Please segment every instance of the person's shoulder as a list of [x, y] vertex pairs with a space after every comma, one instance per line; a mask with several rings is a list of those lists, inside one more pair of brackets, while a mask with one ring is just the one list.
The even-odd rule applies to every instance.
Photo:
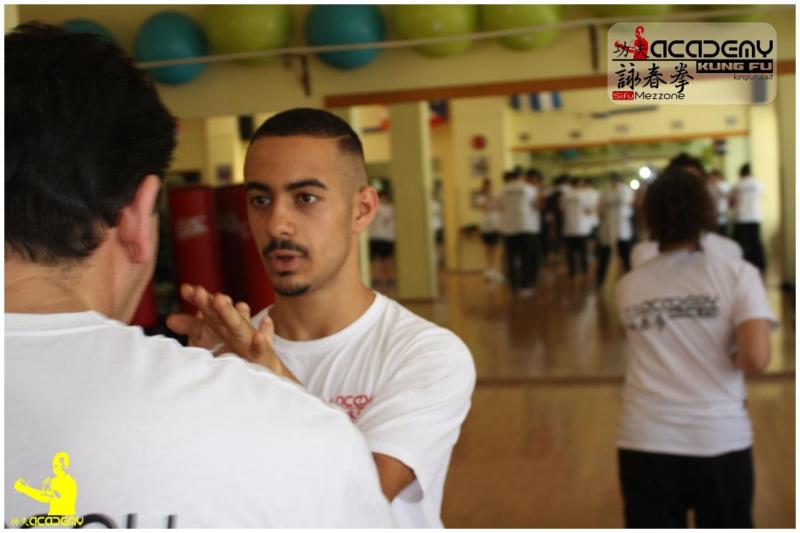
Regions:
[[740, 245], [732, 239], [713, 232], [709, 232], [704, 235], [703, 239], [703, 243], [707, 248], [710, 253], [721, 256], [722, 258], [737, 259], [742, 259], [743, 255], [743, 252]]
[[471, 352], [464, 342], [452, 331], [436, 324], [414, 313], [396, 301], [381, 295], [386, 301], [382, 324], [388, 343], [395, 348], [394, 353], [396, 357], [435, 361], [437, 367], [456, 369], [456, 368], [469, 369], [474, 373], [474, 362]]
[[[318, 424], [338, 424], [347, 419], [339, 416], [338, 412], [304, 391], [298, 385], [276, 375], [262, 366], [247, 361], [233, 354], [224, 354], [215, 358], [209, 351], [200, 348], [184, 347], [174, 340], [163, 337], [147, 337], [139, 329], [136, 337], [135, 356], [139, 359], [143, 372], [153, 375], [164, 376], [159, 380], [153, 380], [151, 391], [158, 395], [179, 397], [181, 403], [224, 401], [239, 410], [245, 411], [255, 420], [293, 426], [311, 422]], [[165, 400], [165, 409], [170, 403]]]

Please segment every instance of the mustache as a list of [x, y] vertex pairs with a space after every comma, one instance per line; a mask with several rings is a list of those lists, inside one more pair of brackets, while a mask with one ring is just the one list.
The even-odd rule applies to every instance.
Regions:
[[308, 256], [308, 249], [301, 245], [290, 240], [272, 240], [268, 245], [263, 248], [261, 253], [265, 258], [272, 252], [279, 250], [284, 250], [298, 252], [304, 256]]

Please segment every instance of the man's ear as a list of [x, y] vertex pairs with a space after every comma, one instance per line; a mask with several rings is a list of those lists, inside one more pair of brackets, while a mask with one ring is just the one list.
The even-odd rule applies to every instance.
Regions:
[[131, 202], [121, 210], [118, 227], [118, 235], [123, 245], [127, 247], [132, 261], [136, 263], [143, 263], [149, 261], [156, 252], [155, 248], [157, 241], [152, 234], [155, 229], [153, 222], [153, 217], [155, 210], [155, 206], [161, 185], [160, 179], [155, 175], [148, 175], [140, 183]]
[[374, 187], [367, 185], [361, 188], [356, 194], [354, 205], [354, 229], [356, 233], [360, 233], [368, 227], [376, 215], [378, 203], [379, 203], [377, 192]]

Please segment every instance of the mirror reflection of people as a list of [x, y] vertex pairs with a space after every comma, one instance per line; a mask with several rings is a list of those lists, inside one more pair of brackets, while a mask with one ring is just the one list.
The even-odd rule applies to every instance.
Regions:
[[628, 360], [623, 395], [623, 411], [617, 437], [619, 472], [624, 501], [625, 526], [631, 528], [686, 528], [688, 512], [693, 509], [697, 528], [753, 528], [752, 515], [754, 476], [752, 456], [752, 429], [746, 406], [745, 374], [762, 373], [770, 359], [770, 328], [776, 326], [759, 272], [742, 259], [721, 258], [704, 250], [701, 240], [705, 230], [715, 225], [715, 213], [704, 179], [676, 166], [661, 173], [650, 186], [643, 202], [647, 225], [659, 249], [659, 255], [624, 276], [617, 285], [616, 300], [625, 331]]
[[761, 234], [761, 222], [762, 218], [761, 199], [763, 192], [763, 185], [751, 174], [750, 163], [745, 163], [740, 169], [739, 174], [740, 180], [734, 188], [732, 201], [735, 215], [734, 238], [742, 248], [746, 260], [758, 268], [763, 274], [766, 270], [766, 259]]
[[394, 265], [395, 245], [395, 214], [389, 191], [384, 189], [378, 193], [379, 201], [375, 218], [369, 228], [369, 237], [370, 257], [372, 265], [372, 278], [374, 287], [382, 286], [388, 288], [395, 285], [395, 269]]
[[579, 273], [582, 277], [588, 273], [588, 251], [587, 246], [592, 227], [593, 213], [593, 200], [587, 189], [583, 180], [579, 178], [573, 178], [569, 188], [562, 195], [560, 199], [560, 206], [564, 215], [563, 232], [566, 248], [569, 277], [573, 278]]
[[31, 487], [21, 478], [16, 481], [14, 486], [15, 490], [24, 494], [37, 501], [49, 504], [48, 515], [70, 516], [75, 515], [75, 507], [78, 493], [76, 480], [65, 470], [69, 467], [69, 455], [65, 452], [58, 452], [53, 456], [52, 467], [54, 477], [43, 480], [41, 490]]
[[497, 265], [497, 251], [500, 240], [501, 218], [501, 209], [498, 198], [493, 193], [492, 179], [485, 178], [482, 184], [481, 192], [477, 200], [477, 206], [482, 210], [482, 218], [479, 227], [482, 242], [484, 246], [486, 265], [484, 272], [484, 278], [491, 281], [502, 282], [504, 278]]

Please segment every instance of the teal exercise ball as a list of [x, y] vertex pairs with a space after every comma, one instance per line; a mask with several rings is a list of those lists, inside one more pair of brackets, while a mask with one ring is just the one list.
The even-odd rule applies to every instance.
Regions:
[[[211, 5], [208, 9], [205, 25], [211, 49], [218, 54], [228, 54], [277, 49], [286, 46], [291, 36], [292, 26], [291, 12], [286, 5]], [[274, 61], [274, 56], [239, 61], [243, 64], [259, 65]]]
[[[372, 5], [317, 5], [312, 8], [305, 22], [306, 41], [312, 46], [367, 43], [381, 41], [385, 38], [385, 25], [380, 9]], [[336, 68], [343, 69], [354, 69], [368, 64], [377, 57], [380, 49], [363, 49], [359, 50], [336, 52], [328, 52], [317, 54], [320, 60]]]
[[101, 39], [110, 44], [116, 44], [114, 39], [110, 31], [102, 25], [87, 19], [71, 19], [61, 24], [61, 29], [71, 33], [87, 33], [99, 35]]
[[[476, 32], [478, 25], [478, 5], [394, 5], [392, 9], [392, 16], [396, 30], [400, 37], [404, 39], [416, 39], [462, 35]], [[465, 40], [446, 43], [418, 46], [414, 49], [421, 53], [433, 57], [443, 57], [455, 55], [464, 52], [472, 44], [470, 40]]]
[[[137, 33], [134, 46], [134, 55], [137, 61], [143, 62], [200, 57], [208, 54], [208, 49], [205, 37], [199, 25], [188, 16], [180, 13], [167, 11], [153, 15], [146, 20]], [[195, 79], [205, 69], [205, 64], [197, 63], [174, 66], [153, 68], [148, 70], [156, 81], [171, 85], [177, 85], [187, 83]]]
[[[481, 24], [483, 29], [488, 31], [505, 30], [530, 26], [554, 24], [561, 21], [561, 6], [544, 4], [538, 5], [506, 5], [489, 4], [481, 6]], [[516, 50], [527, 50], [544, 46], [552, 42], [558, 36], [558, 29], [550, 29], [548, 30], [501, 38], [500, 42], [505, 47]]]

